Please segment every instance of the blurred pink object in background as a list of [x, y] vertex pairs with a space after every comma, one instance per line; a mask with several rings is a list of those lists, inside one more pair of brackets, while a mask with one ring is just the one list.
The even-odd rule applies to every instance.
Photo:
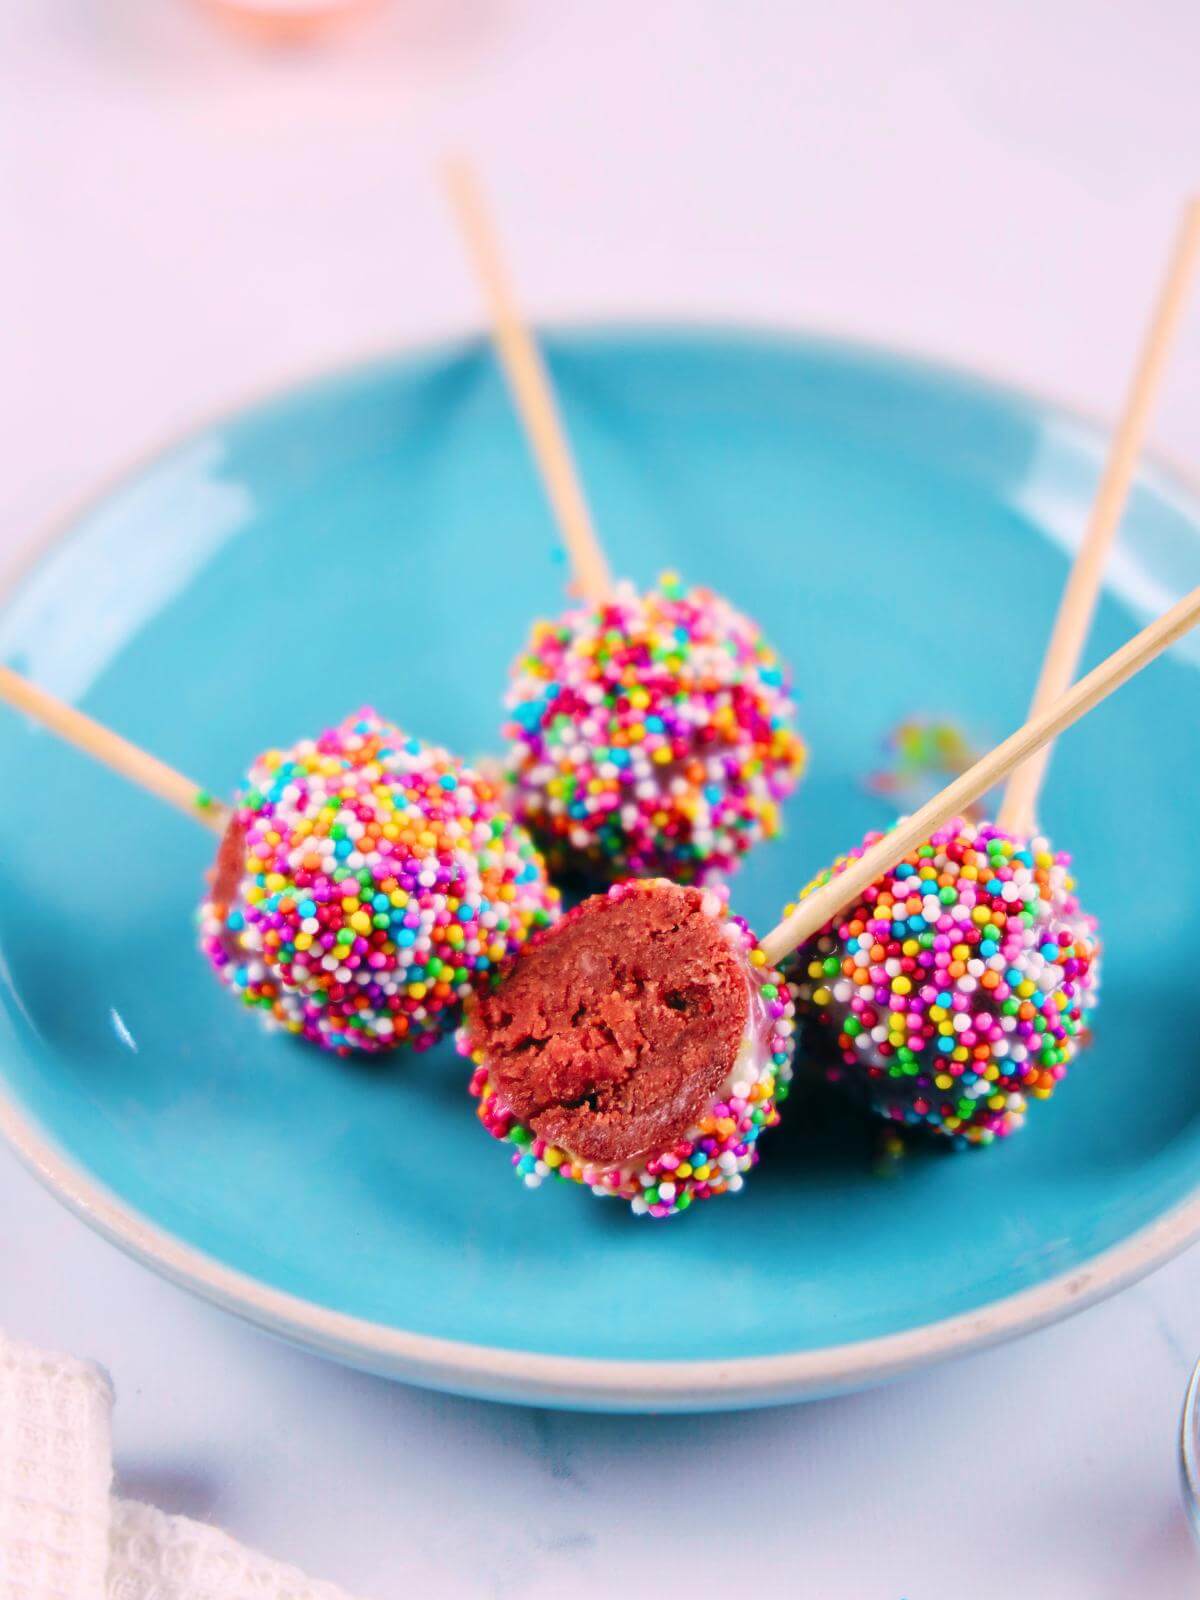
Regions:
[[224, 19], [267, 39], [290, 40], [310, 35], [330, 25], [346, 20], [375, 8], [380, 0], [200, 0], [205, 8]]

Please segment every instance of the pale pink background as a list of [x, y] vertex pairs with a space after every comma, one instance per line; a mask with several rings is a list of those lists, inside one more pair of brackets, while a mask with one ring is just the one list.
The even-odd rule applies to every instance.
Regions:
[[[727, 0], [398, 0], [328, 51], [266, 55], [221, 32], [184, 0], [5, 0], [0, 9], [0, 572], [72, 499], [171, 431], [279, 380], [354, 353], [474, 324], [478, 305], [430, 174], [447, 142], [482, 150], [528, 302], [542, 313], [735, 314], [854, 331], [993, 369], [1112, 414], [1182, 191], [1200, 179], [1200, 10], [1192, 0], [1101, 6], [1093, 0]], [[1175, 1489], [1174, 1428], [1188, 1367], [1200, 1350], [1200, 1260], [1194, 1253], [1104, 1308], [1010, 1347], [857, 1399], [736, 1418], [624, 1421], [538, 1414], [434, 1397], [349, 1374], [277, 1346], [159, 1282], [92, 1237], [0, 1154], [0, 1319], [12, 1333], [102, 1357], [116, 1376], [118, 1454], [127, 1490], [223, 1523], [239, 1536], [379, 1600], [409, 1594], [552, 1596], [700, 1591], [836, 1600], [1176, 1596], [1200, 1584]], [[1173, 364], [1155, 438], [1195, 468], [1200, 461], [1200, 308]], [[731, 1518], [746, 1530], [734, 1542], [705, 1547]]]

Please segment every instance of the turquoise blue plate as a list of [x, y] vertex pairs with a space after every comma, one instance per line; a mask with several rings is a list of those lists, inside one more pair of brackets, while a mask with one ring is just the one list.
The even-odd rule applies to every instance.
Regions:
[[[1062, 741], [1045, 796], [1044, 823], [1076, 855], [1083, 896], [1104, 922], [1106, 991], [1094, 1046], [1019, 1138], [981, 1153], [920, 1149], [880, 1170], [874, 1130], [836, 1102], [798, 1095], [744, 1193], [659, 1224], [564, 1185], [526, 1193], [476, 1123], [453, 1051], [350, 1066], [261, 1029], [220, 990], [194, 951], [193, 916], [213, 842], [204, 832], [8, 712], [0, 712], [0, 1120], [15, 1146], [86, 1219], [159, 1270], [275, 1332], [363, 1367], [462, 1392], [610, 1409], [713, 1408], [835, 1392], [1035, 1326], [1128, 1282], [1200, 1231], [1200, 1045], [1185, 937], [1200, 891], [1193, 827], [1200, 756], [1200, 677], [1187, 653], [1162, 660]], [[760, 849], [734, 883], [735, 905], [764, 930], [792, 888], [888, 813], [865, 776], [885, 762], [888, 731], [910, 715], [938, 714], [988, 742], [1019, 722], [1103, 453], [1103, 432], [1027, 396], [929, 365], [831, 342], [725, 331], [623, 330], [553, 334], [546, 343], [598, 520], [617, 570], [646, 583], [667, 566], [719, 587], [759, 619], [794, 666], [812, 770], [789, 810], [787, 839]], [[504, 674], [533, 617], [561, 608], [565, 567], [493, 360], [473, 343], [376, 363], [286, 393], [190, 436], [111, 489], [52, 546], [0, 615], [0, 657], [223, 794], [251, 758], [371, 702], [414, 732], [474, 755], [495, 749]], [[1168, 473], [1142, 475], [1089, 648], [1093, 661], [1122, 641], [1195, 562], [1200, 510]], [[430, 1152], [426, 1176], [413, 1177], [413, 1147]]]

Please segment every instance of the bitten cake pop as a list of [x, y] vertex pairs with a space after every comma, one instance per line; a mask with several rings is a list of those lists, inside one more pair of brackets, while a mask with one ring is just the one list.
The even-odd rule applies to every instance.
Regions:
[[[796, 1003], [803, 1047], [830, 1082], [840, 1085], [885, 1119], [932, 1129], [961, 1143], [987, 1144], [1022, 1127], [1029, 1099], [1047, 1099], [1077, 1051], [1098, 991], [1095, 922], [1080, 912], [1066, 855], [1054, 853], [1043, 838], [1027, 843], [990, 823], [976, 824], [957, 817], [908, 854], [783, 963]], [[833, 879], [882, 837], [876, 832], [802, 891], [800, 899]]]
[[489, 305], [493, 340], [573, 569], [580, 604], [554, 622], [539, 622], [514, 669], [505, 733], [512, 742], [507, 765], [514, 813], [533, 833], [554, 867], [599, 880], [664, 873], [680, 881], [703, 883], [731, 871], [754, 843], [779, 831], [779, 804], [797, 785], [805, 751], [796, 731], [786, 671], [753, 622], [709, 589], [687, 589], [671, 575], [647, 595], [613, 581], [593, 526], [544, 363], [516, 302], [480, 190], [470, 169], [459, 161], [448, 170], [448, 189]]
[[378, 1052], [402, 1044], [424, 1050], [452, 1025], [471, 986], [558, 914], [558, 897], [527, 834], [498, 806], [495, 788], [442, 749], [424, 744], [367, 710], [285, 751], [268, 751], [253, 764], [223, 840], [209, 898], [201, 909], [202, 946], [222, 981], [268, 1020], [334, 1051]]
[[482, 989], [468, 1002], [459, 1047], [476, 1065], [471, 1085], [487, 1132], [513, 1145], [515, 1171], [531, 1188], [552, 1175], [628, 1201], [635, 1212], [661, 1217], [685, 1210], [696, 1200], [738, 1190], [757, 1157], [758, 1136], [776, 1123], [791, 1071], [792, 1005], [780, 975], [767, 964], [745, 922], [727, 914], [722, 895], [654, 879], [626, 881], [584, 902], [547, 933], [537, 935], [491, 987]]
[[779, 832], [779, 804], [794, 788], [804, 763], [804, 748], [794, 729], [787, 673], [752, 622], [709, 589], [688, 589], [668, 574], [657, 589], [640, 596], [623, 583], [605, 604], [572, 610], [556, 623], [537, 623], [508, 693], [510, 751], [505, 772], [515, 813], [534, 835], [554, 868], [581, 868], [595, 877], [668, 874], [679, 881], [702, 881], [731, 871], [754, 843]]

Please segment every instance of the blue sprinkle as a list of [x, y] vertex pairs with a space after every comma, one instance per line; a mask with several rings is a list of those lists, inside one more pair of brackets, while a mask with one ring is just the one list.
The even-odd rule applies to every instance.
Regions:
[[537, 728], [547, 707], [547, 702], [545, 698], [541, 698], [526, 701], [513, 708], [512, 713], [513, 718], [523, 729], [530, 731]]

